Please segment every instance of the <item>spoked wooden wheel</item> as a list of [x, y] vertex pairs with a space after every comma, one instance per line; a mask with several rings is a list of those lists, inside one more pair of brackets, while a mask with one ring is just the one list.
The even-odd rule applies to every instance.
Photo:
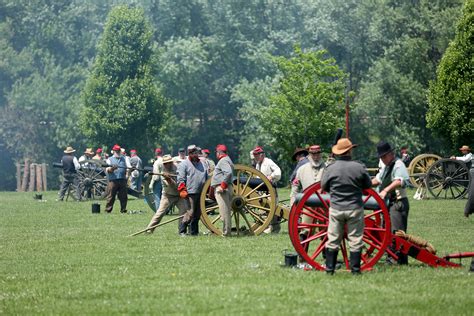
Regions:
[[[297, 197], [297, 202], [294, 203], [290, 214], [289, 227], [290, 238], [295, 249], [302, 259], [316, 269], [321, 270], [325, 270], [325, 261], [323, 255], [328, 238], [329, 210], [329, 195], [326, 193], [321, 193], [320, 183], [315, 183], [306, 189], [303, 194]], [[390, 218], [387, 207], [378, 194], [373, 189], [368, 189], [363, 191], [363, 195], [365, 219], [365, 225], [363, 238], [364, 244], [362, 252], [361, 270], [367, 270], [374, 266], [385, 252], [390, 242], [392, 237], [390, 229]], [[340, 246], [338, 259], [342, 258], [345, 269], [350, 270], [349, 259], [349, 247], [347, 235], [347, 227], [345, 227], [345, 233]]]
[[[81, 168], [77, 171], [78, 181], [78, 186], [80, 193], [81, 199], [86, 200], [91, 200], [102, 199], [105, 197], [105, 193], [107, 185], [107, 179], [105, 175], [105, 172], [100, 161], [89, 160], [80, 162]], [[75, 189], [76, 188], [72, 187], [71, 192], [72, 197], [76, 199]]]
[[464, 197], [468, 192], [470, 177], [469, 171], [465, 163], [461, 161], [450, 159], [442, 159], [433, 164], [428, 171], [426, 178], [426, 185], [430, 193], [434, 198], [457, 199]]
[[422, 183], [427, 173], [429, 168], [437, 161], [441, 159], [441, 157], [433, 154], [423, 154], [415, 157], [409, 164], [408, 169], [410, 177], [410, 181], [414, 187], [419, 187]]
[[[242, 165], [235, 165], [233, 185], [233, 196], [231, 202], [232, 211], [231, 215], [232, 221], [232, 233], [239, 235], [260, 235], [270, 224], [275, 212], [276, 202], [276, 190], [268, 179], [259, 171], [253, 168]], [[209, 191], [211, 180], [210, 178], [205, 184], [200, 199], [202, 213], [201, 218], [204, 225], [213, 233], [217, 235], [222, 235], [222, 223], [217, 202], [209, 197]]]

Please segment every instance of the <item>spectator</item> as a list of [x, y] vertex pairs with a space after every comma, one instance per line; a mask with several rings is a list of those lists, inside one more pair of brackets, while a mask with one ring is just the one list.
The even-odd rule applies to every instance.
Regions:
[[70, 146], [64, 150], [64, 155], [61, 160], [63, 168], [63, 181], [60, 188], [57, 201], [63, 201], [65, 193], [72, 184], [74, 188], [76, 196], [76, 200], [81, 201], [81, 194], [79, 189], [79, 185], [77, 175], [77, 171], [80, 169], [80, 165], [77, 159], [73, 154], [76, 151]]
[[121, 147], [117, 144], [112, 147], [113, 157], [108, 158], [106, 162], [109, 167], [106, 168], [106, 172], [109, 180], [106, 191], [107, 193], [106, 199], [107, 199], [105, 211], [109, 213], [112, 211], [116, 196], [117, 194], [120, 202], [121, 213], [126, 213], [127, 201], [127, 169], [131, 169], [131, 165], [124, 155], [121, 154]]

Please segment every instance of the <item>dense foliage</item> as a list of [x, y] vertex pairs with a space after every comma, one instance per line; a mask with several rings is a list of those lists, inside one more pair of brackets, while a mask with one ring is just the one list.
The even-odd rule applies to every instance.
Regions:
[[99, 43], [98, 54], [92, 70], [92, 74], [88, 80], [84, 92], [84, 107], [81, 118], [81, 126], [85, 136], [99, 144], [106, 144], [119, 143], [122, 147], [152, 148], [154, 144], [154, 139], [167, 113], [167, 104], [153, 80], [152, 47], [152, 34], [151, 29], [145, 18], [142, 9], [130, 9], [124, 6], [119, 6], [112, 10], [107, 21], [103, 37]]
[[429, 126], [438, 132], [438, 134], [450, 139], [455, 147], [459, 144], [471, 144], [474, 137], [474, 48], [474, 1], [467, 1], [463, 12], [463, 16], [458, 25], [455, 39], [449, 46], [440, 63], [437, 74], [437, 79], [430, 85], [428, 121]]
[[[217, 143], [227, 143], [234, 159], [246, 163], [249, 149], [257, 144], [270, 146], [278, 163], [289, 162], [289, 148], [305, 143], [324, 142], [329, 129], [343, 120], [343, 112], [339, 111], [324, 130], [289, 139], [282, 130], [262, 124], [259, 114], [264, 107], [293, 106], [281, 89], [285, 82], [294, 82], [291, 72], [287, 79], [277, 59], [304, 63], [304, 56], [324, 50], [347, 75], [345, 82], [346, 95], [351, 95], [351, 138], [360, 145], [357, 151], [369, 165], [375, 165], [375, 144], [380, 138], [388, 139], [396, 146], [409, 145], [414, 154], [430, 151], [445, 155], [446, 148], [456, 148], [461, 141], [471, 145], [466, 137], [469, 127], [459, 128], [465, 136], [454, 138], [432, 124], [445, 138], [440, 138], [426, 127], [428, 83], [436, 78], [436, 69], [450, 41], [454, 38], [456, 22], [462, 13], [463, 0], [419, 0], [415, 1], [361, 0], [232, 1], [189, 0], [121, 1], [130, 4], [116, 11], [117, 2], [77, 1], [67, 2], [55, 0], [43, 2], [0, 0], [0, 153], [6, 160], [19, 161], [26, 158], [49, 163], [58, 158], [64, 146], [71, 145], [81, 150], [86, 146], [111, 145], [116, 142], [139, 148], [146, 159], [151, 156], [150, 147], [160, 144], [175, 154], [176, 148], [192, 143], [211, 148]], [[326, 98], [318, 93], [307, 100], [308, 111], [319, 112], [318, 100]], [[0, 172], [11, 179], [14, 167], [7, 167], [11, 172]], [[466, 32], [472, 31], [472, 24], [465, 24]], [[301, 53], [295, 52], [294, 46], [301, 47]], [[287, 91], [299, 89], [297, 83]], [[337, 97], [340, 106], [345, 98]], [[296, 122], [294, 129], [304, 123]], [[8, 188], [1, 182], [0, 189]], [[133, 136], [138, 129], [140, 137]], [[456, 121], [471, 126], [466, 121]]]

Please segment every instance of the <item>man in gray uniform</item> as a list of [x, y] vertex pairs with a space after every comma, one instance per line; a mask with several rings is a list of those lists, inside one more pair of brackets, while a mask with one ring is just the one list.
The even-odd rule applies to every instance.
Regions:
[[353, 145], [348, 138], [341, 138], [332, 148], [332, 152], [336, 158], [335, 162], [326, 167], [322, 177], [321, 184], [323, 190], [330, 193], [329, 225], [328, 228], [328, 241], [326, 245], [326, 271], [329, 275], [334, 273], [337, 257], [338, 249], [344, 234], [344, 225], [347, 224], [347, 234], [349, 242], [350, 252], [350, 266], [353, 274], [360, 274], [361, 250], [363, 246], [364, 216], [364, 212], [362, 196], [362, 191], [371, 187], [371, 179], [365, 168], [361, 163], [351, 160], [352, 149], [358, 145]]
[[194, 145], [190, 145], [188, 148], [188, 157], [178, 165], [178, 175], [177, 179], [178, 185], [178, 190], [180, 197], [189, 201], [190, 208], [185, 213], [179, 228], [179, 234], [183, 236], [187, 233], [188, 225], [189, 227], [189, 233], [194, 236], [199, 234], [199, 221], [201, 213], [200, 204], [200, 196], [204, 185], [208, 176], [207, 169], [201, 161], [199, 157], [199, 153], [200, 149]]
[[227, 153], [227, 147], [220, 143], [216, 148], [216, 155], [218, 160], [219, 160], [215, 168], [211, 182], [211, 187], [214, 189], [215, 197], [219, 207], [220, 216], [223, 222], [223, 236], [231, 236], [231, 201], [233, 193], [232, 179], [234, 170], [234, 165]]

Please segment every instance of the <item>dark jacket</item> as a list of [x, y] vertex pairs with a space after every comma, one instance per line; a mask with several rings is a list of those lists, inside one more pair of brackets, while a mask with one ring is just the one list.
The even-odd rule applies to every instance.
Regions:
[[344, 156], [339, 158], [335, 162], [326, 167], [321, 181], [321, 185], [323, 190], [330, 193], [330, 201], [331, 207], [341, 211], [361, 208], [363, 207], [362, 190], [371, 187], [371, 179], [363, 164], [355, 161], [352, 161], [350, 157]]

